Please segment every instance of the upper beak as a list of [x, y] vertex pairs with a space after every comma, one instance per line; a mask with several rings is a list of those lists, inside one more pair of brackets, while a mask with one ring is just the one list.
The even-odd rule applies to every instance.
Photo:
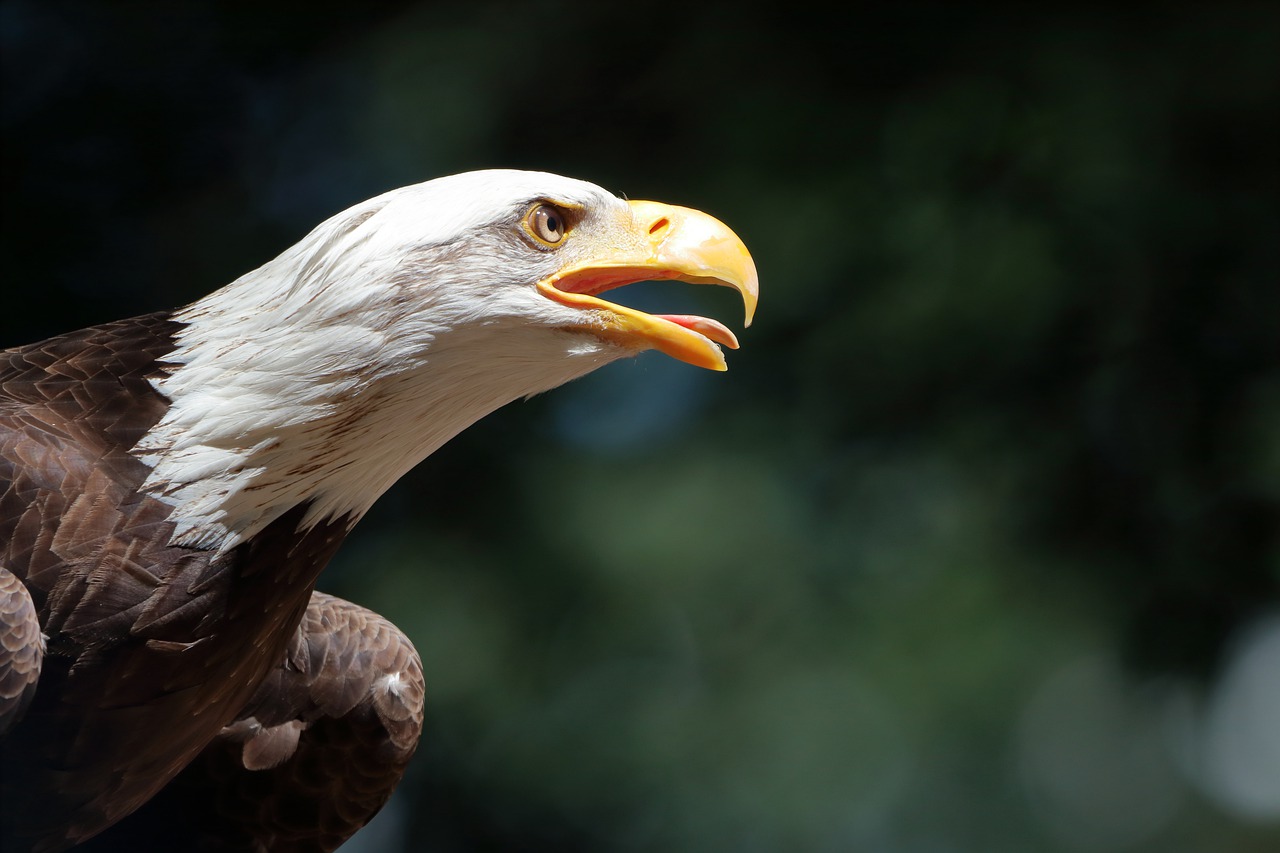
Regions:
[[727, 369], [719, 343], [736, 350], [739, 342], [729, 329], [712, 319], [685, 315], [652, 315], [597, 298], [596, 294], [636, 281], [674, 279], [700, 284], [716, 284], [730, 287], [741, 293], [745, 308], [745, 325], [750, 326], [758, 300], [758, 279], [755, 266], [743, 242], [722, 222], [697, 210], [647, 201], [629, 201], [632, 215], [626, 249], [615, 246], [598, 256], [570, 266], [537, 283], [540, 292], [563, 305], [592, 310], [591, 320], [581, 326], [608, 340], [639, 349], [656, 349], [688, 363], [716, 370]]

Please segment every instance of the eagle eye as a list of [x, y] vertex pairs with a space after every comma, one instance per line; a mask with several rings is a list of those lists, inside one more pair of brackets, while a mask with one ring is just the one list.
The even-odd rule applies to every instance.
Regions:
[[524, 228], [539, 242], [548, 246], [557, 246], [564, 240], [568, 230], [568, 223], [564, 212], [555, 206], [545, 203], [538, 203], [532, 207], [524, 219]]

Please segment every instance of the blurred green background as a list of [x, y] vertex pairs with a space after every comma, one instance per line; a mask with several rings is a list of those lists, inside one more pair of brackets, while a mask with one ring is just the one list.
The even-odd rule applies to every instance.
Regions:
[[[807, 17], [803, 7], [612, 4], [103, 3], [6, 0], [1, 6], [3, 155], [3, 346], [88, 324], [183, 304], [266, 261], [337, 210], [393, 187], [475, 167], [508, 166], [564, 172], [627, 194], [702, 208], [727, 221], [752, 248], [763, 282], [759, 316], [722, 375], [649, 354], [488, 418], [425, 463], [375, 507], [326, 574], [321, 586], [391, 616], [418, 644], [429, 680], [429, 728], [405, 785], [349, 851], [1271, 851], [1280, 847], [1280, 6], [1269, 3], [1141, 6], [889, 4]], [[728, 290], [657, 284], [633, 289], [639, 306], [710, 313], [736, 326], [741, 310]]]

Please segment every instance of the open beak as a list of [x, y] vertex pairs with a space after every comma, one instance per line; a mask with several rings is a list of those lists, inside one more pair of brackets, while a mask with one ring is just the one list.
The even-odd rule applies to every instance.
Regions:
[[647, 201], [630, 201], [632, 220], [627, 248], [612, 247], [607, 253], [561, 270], [537, 284], [538, 290], [557, 303], [587, 311], [581, 328], [613, 342], [637, 349], [655, 349], [690, 364], [714, 370], [727, 369], [721, 346], [738, 349], [737, 339], [729, 329], [713, 319], [687, 315], [653, 315], [600, 299], [597, 294], [638, 281], [672, 279], [699, 284], [715, 284], [731, 287], [741, 294], [745, 307], [745, 325], [750, 326], [759, 296], [756, 268], [744, 244], [727, 226], [709, 215], [696, 210]]

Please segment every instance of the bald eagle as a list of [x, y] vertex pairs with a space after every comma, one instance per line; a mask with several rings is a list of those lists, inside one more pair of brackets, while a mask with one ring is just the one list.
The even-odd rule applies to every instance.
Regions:
[[418, 654], [394, 626], [366, 609], [313, 591], [317, 576], [353, 526], [393, 482], [467, 426], [508, 402], [551, 389], [618, 359], [652, 348], [702, 368], [725, 369], [721, 345], [736, 349], [735, 336], [719, 322], [695, 316], [648, 314], [601, 299], [601, 292], [638, 280], [667, 279], [727, 285], [742, 293], [749, 324], [757, 298], [757, 273], [743, 242], [715, 218], [691, 209], [619, 198], [591, 184], [544, 173], [493, 170], [451, 176], [388, 192], [328, 219], [281, 256], [185, 308], [94, 326], [0, 354], [0, 713], [3, 849], [52, 851], [111, 838], [135, 845], [168, 822], [196, 849], [332, 850], [377, 812], [399, 780], [418, 741], [423, 717], [423, 681]]

